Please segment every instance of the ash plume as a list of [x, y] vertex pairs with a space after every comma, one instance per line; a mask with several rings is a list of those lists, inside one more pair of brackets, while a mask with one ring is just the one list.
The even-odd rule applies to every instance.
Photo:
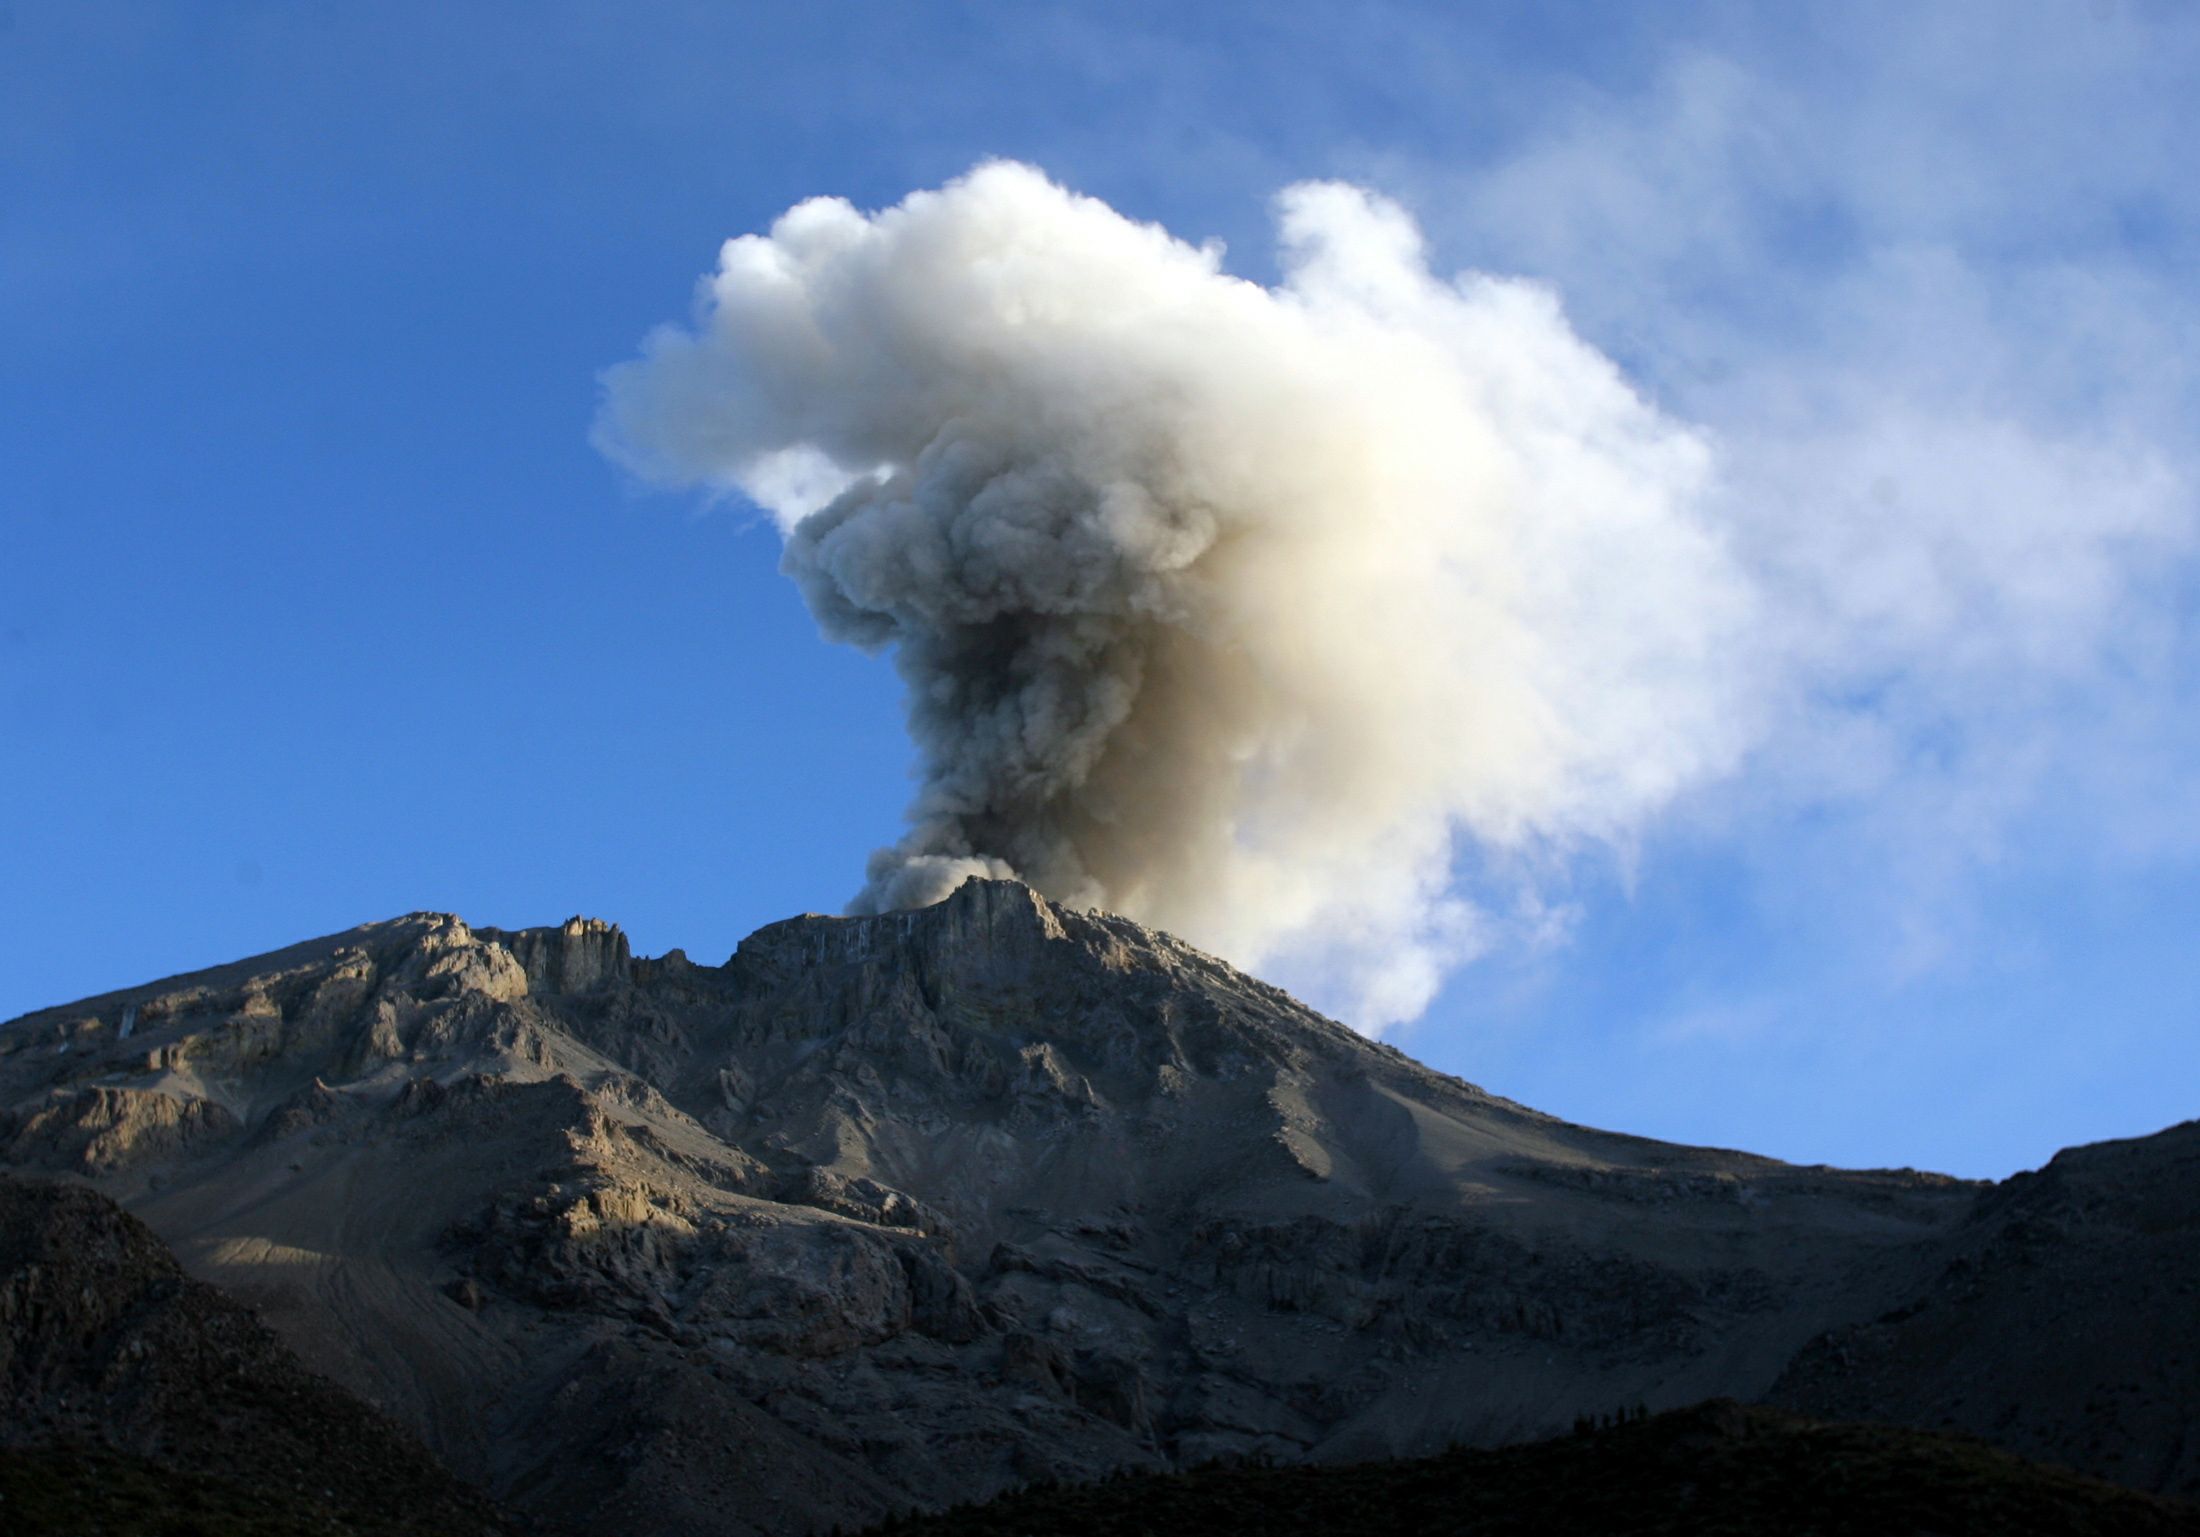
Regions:
[[1344, 184], [1301, 184], [1278, 198], [1282, 280], [1272, 288], [1227, 275], [1219, 247], [1195, 247], [1012, 163], [993, 163], [875, 215], [820, 198], [725, 246], [690, 329], [664, 328], [606, 378], [598, 443], [647, 479], [735, 489], [772, 512], [786, 537], [784, 564], [828, 637], [892, 657], [905, 682], [921, 779], [902, 839], [874, 855], [853, 912], [925, 905], [973, 874], [1017, 876], [1057, 899], [1133, 915], [1250, 966], [1273, 962], [1366, 1029], [1411, 1018], [1499, 920], [1457, 894], [1462, 873], [1626, 839], [1675, 795], [1728, 767], [1740, 750], [1734, 660], [1751, 595], [1700, 509], [1713, 466], [1705, 442], [1643, 401], [1535, 284], [1480, 275], [1432, 276], [1417, 228], [1398, 206]]

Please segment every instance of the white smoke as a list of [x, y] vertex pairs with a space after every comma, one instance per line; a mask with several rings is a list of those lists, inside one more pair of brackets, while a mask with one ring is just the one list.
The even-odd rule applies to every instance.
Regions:
[[972, 873], [1016, 875], [1058, 899], [1125, 912], [1252, 966], [1275, 962], [1367, 1029], [1414, 1017], [1491, 922], [1454, 894], [1463, 861], [1526, 863], [1591, 842], [1620, 844], [1679, 792], [1729, 768], [1745, 744], [1740, 696], [1750, 589], [1700, 512], [1713, 466], [1704, 441], [1647, 405], [1534, 284], [1479, 275], [1433, 277], [1415, 224], [1396, 206], [1347, 185], [1302, 184], [1279, 198], [1283, 282], [1271, 289], [1224, 274], [1219, 249], [1193, 247], [1016, 164], [995, 163], [876, 215], [821, 198], [724, 247], [692, 330], [665, 328], [607, 378], [598, 442], [649, 479], [735, 488], [773, 512], [787, 538], [784, 564], [829, 637], [893, 656], [905, 682], [922, 779], [903, 839], [873, 856], [855, 911], [928, 904]]

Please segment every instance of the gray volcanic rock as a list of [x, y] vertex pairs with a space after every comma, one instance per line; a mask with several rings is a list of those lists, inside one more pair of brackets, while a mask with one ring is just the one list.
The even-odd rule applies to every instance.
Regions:
[[1246, 1455], [1343, 1460], [1564, 1430], [1581, 1411], [1763, 1394], [1811, 1339], [1881, 1316], [1929, 1280], [1983, 1187], [1915, 1172], [1841, 1172], [1576, 1128], [1431, 1071], [1161, 933], [1052, 905], [1016, 883], [973, 881], [937, 907], [867, 918], [800, 917], [753, 934], [724, 967], [632, 958], [618, 930], [593, 921], [508, 933], [418, 914], [225, 968], [30, 1016], [0, 1031], [0, 1150], [97, 1181], [163, 1233], [194, 1272], [252, 1300], [309, 1361], [415, 1426], [454, 1467], [537, 1516], [695, 1534], [854, 1526], [904, 1505], [945, 1506], [1026, 1481]]
[[184, 1152], [196, 1144], [225, 1142], [239, 1129], [235, 1118], [220, 1102], [114, 1086], [56, 1088], [42, 1103], [34, 1101], [11, 1115], [4, 1127], [4, 1156], [11, 1165], [24, 1168], [108, 1174]]

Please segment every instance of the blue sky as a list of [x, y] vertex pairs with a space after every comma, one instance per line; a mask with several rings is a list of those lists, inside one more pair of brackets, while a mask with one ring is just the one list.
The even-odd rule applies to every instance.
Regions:
[[909, 758], [891, 669], [819, 638], [754, 510], [640, 488], [589, 446], [600, 372], [685, 306], [720, 243], [821, 192], [876, 208], [1005, 155], [1191, 240], [1222, 239], [1239, 275], [1273, 280], [1270, 198], [1293, 181], [1342, 177], [1396, 198], [1420, 220], [1439, 270], [1478, 268], [1548, 283], [1581, 333], [1718, 450], [1722, 521], [1763, 579], [1788, 689], [1740, 771], [1683, 799], [1629, 845], [1556, 862], [1543, 881], [1553, 923], [1463, 969], [1400, 1043], [1437, 1066], [1572, 1119], [1794, 1158], [2002, 1175], [2074, 1141], [2145, 1132], [2200, 1111], [2200, 824], [2194, 478], [2200, 191], [2189, 168], [2200, 18], [2174, 4], [1730, 6], [137, 5], [20, 0], [0, 11], [0, 893], [0, 1017], [420, 907], [507, 927], [590, 913], [713, 961], [763, 921], [840, 905], [899, 821]]

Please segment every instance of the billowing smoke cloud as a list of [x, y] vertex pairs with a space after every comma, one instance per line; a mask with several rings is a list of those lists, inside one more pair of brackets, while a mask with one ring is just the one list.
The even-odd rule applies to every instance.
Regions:
[[1271, 289], [1224, 274], [1219, 249], [1193, 247], [1014, 164], [995, 163], [876, 215], [820, 198], [725, 246], [692, 330], [664, 329], [608, 377], [598, 441], [649, 479], [735, 488], [773, 512], [786, 536], [785, 564], [828, 637], [895, 657], [922, 772], [905, 837], [873, 856], [855, 911], [928, 904], [972, 873], [1014, 874], [1059, 899], [1124, 912], [1252, 965], [1274, 963], [1368, 1029], [1413, 1016], [1494, 921], [1456, 895], [1463, 861], [1524, 865], [1591, 841], [1620, 843], [1677, 794], [1728, 767], [1742, 748], [1736, 655], [1750, 593], [1699, 511], [1713, 466], [1705, 442], [1643, 401], [1536, 285], [1484, 276], [1433, 277], [1415, 226], [1398, 207], [1346, 185], [1302, 184], [1279, 197], [1282, 282]]

